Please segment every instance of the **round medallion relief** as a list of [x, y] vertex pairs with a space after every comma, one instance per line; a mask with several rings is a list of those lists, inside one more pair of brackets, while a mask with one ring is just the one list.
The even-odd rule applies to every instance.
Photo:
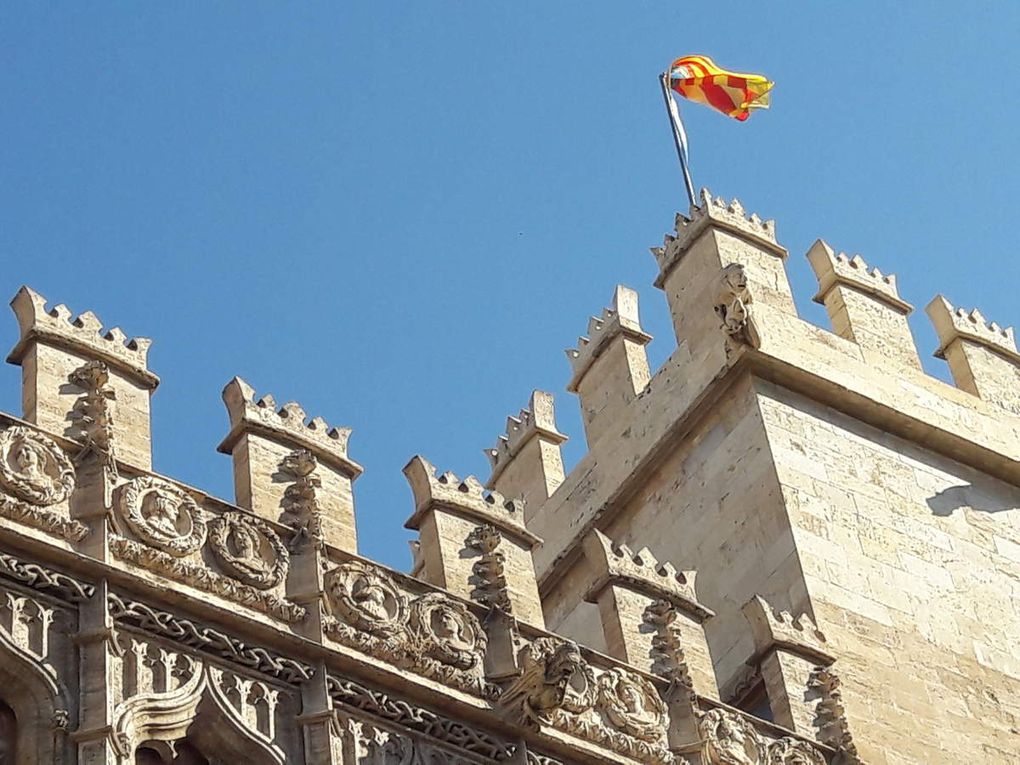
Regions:
[[131, 531], [147, 544], [159, 548], [176, 557], [181, 557], [197, 551], [206, 540], [206, 526], [198, 505], [192, 497], [174, 485], [151, 476], [142, 476], [133, 479], [118, 489], [117, 504], [119, 514]]
[[67, 499], [75, 487], [75, 473], [73, 465], [61, 448], [50, 438], [23, 426], [14, 426], [0, 432], [0, 485], [17, 498], [38, 506], [52, 505]]
[[632, 736], [647, 741], [657, 741], [665, 735], [667, 720], [667, 707], [660, 697], [654, 685], [645, 678], [627, 673], [615, 667], [599, 677], [599, 707], [616, 727]]
[[464, 604], [453, 600], [440, 593], [429, 593], [415, 600], [410, 606], [410, 620], [415, 637], [420, 641], [423, 652], [447, 664], [463, 669], [468, 669], [481, 664], [486, 643], [486, 637], [478, 620]]
[[269, 589], [279, 584], [285, 577], [289, 564], [289, 553], [275, 531], [262, 519], [235, 511], [231, 511], [216, 517], [209, 524], [209, 536], [210, 546], [216, 557], [231, 576], [257, 589]]
[[712, 709], [701, 718], [699, 725], [705, 743], [710, 765], [765, 765], [765, 744], [749, 721], [737, 714], [721, 709]]
[[826, 760], [819, 750], [806, 742], [788, 737], [773, 742], [768, 749], [767, 765], [826, 765]]
[[330, 605], [342, 619], [360, 629], [379, 634], [390, 634], [403, 628], [408, 618], [407, 598], [387, 573], [359, 561], [351, 561], [338, 566], [327, 574], [325, 585]]

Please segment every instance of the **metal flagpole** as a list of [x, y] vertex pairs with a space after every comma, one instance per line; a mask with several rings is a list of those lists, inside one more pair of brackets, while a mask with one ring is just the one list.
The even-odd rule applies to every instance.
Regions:
[[660, 74], [660, 82], [665, 104], [670, 121], [675, 145], [691, 207], [697, 207], [692, 179], [689, 168], [686, 133], [675, 101], [670, 92], [668, 81], [668, 71]]

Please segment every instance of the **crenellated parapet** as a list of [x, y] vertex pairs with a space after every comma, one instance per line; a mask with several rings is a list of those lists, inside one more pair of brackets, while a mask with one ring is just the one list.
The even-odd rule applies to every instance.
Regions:
[[404, 527], [419, 531], [420, 543], [421, 578], [466, 598], [490, 600], [490, 589], [480, 571], [489, 570], [492, 561], [498, 559], [501, 579], [514, 616], [536, 626], [544, 625], [531, 552], [542, 541], [527, 529], [524, 519], [524, 502], [518, 499], [508, 499], [498, 492], [487, 490], [473, 475], [462, 479], [450, 472], [438, 473], [433, 465], [417, 455], [404, 467], [404, 472], [414, 496], [415, 511]]
[[940, 345], [934, 356], [947, 360], [956, 385], [990, 403], [998, 405], [1020, 416], [1020, 355], [1017, 351], [1013, 327], [1003, 328], [993, 322], [988, 322], [979, 310], [956, 309], [945, 297], [939, 295], [925, 308], [938, 334]]
[[746, 603], [742, 610], [754, 636], [755, 654], [747, 663], [760, 672], [774, 718], [778, 723], [803, 735], [821, 740], [816, 720], [819, 712], [817, 697], [811, 693], [813, 675], [818, 667], [829, 667], [835, 660], [826, 638], [808, 614], [794, 615], [787, 611], [776, 611], [762, 596], [756, 596]]
[[662, 246], [650, 248], [660, 270], [654, 284], [666, 293], [677, 339], [696, 355], [704, 348], [719, 345], [721, 329], [716, 311], [719, 304], [720, 276], [728, 269], [739, 268], [749, 296], [753, 294], [755, 302], [796, 316], [796, 312], [784, 264], [788, 253], [777, 241], [774, 220], [763, 221], [757, 214], [748, 215], [738, 200], [728, 202], [703, 188], [700, 205], [692, 207], [687, 215], [677, 214], [673, 232], [666, 235]]
[[594, 530], [584, 538], [583, 547], [588, 576], [585, 600], [598, 604], [609, 654], [650, 672], [670, 663], [669, 658], [662, 655], [665, 646], [681, 652], [672, 658], [672, 665], [684, 668], [684, 675], [690, 678], [692, 692], [712, 697], [718, 697], [718, 688], [704, 632], [703, 623], [713, 616], [713, 612], [698, 601], [695, 589], [696, 573], [692, 571], [679, 571], [670, 563], [660, 563], [646, 547], [635, 553], [625, 545], [616, 544], [600, 531]]
[[357, 546], [352, 483], [364, 470], [348, 456], [349, 428], [330, 427], [320, 416], [308, 420], [304, 408], [292, 401], [278, 408], [272, 395], [257, 398], [253, 387], [236, 376], [224, 389], [223, 396], [230, 422], [229, 433], [217, 449], [222, 453], [232, 454], [236, 502], [264, 518], [274, 521], [301, 515], [294, 512], [298, 493], [307, 493], [314, 483], [314, 509], [321, 517], [320, 527], [323, 542], [354, 552]]
[[103, 324], [93, 312], [87, 311], [74, 318], [67, 306], [60, 304], [47, 311], [45, 297], [23, 285], [11, 302], [21, 335], [6, 361], [22, 367], [22, 397], [24, 418], [53, 433], [78, 438], [82, 436], [78, 413], [89, 391], [81, 386], [82, 370], [88, 366], [104, 370], [109, 386], [106, 426], [116, 445], [116, 458], [142, 469], [151, 468], [150, 398], [160, 379], [147, 368], [147, 353], [152, 341], [146, 338], [128, 338], [118, 326], [104, 332]]
[[567, 439], [556, 427], [553, 394], [537, 390], [532, 393], [528, 408], [520, 410], [518, 416], [507, 417], [505, 433], [498, 438], [495, 447], [484, 450], [492, 469], [487, 487], [507, 496], [522, 497], [527, 506], [537, 506], [546, 500], [563, 481], [564, 473], [561, 446]]
[[895, 275], [885, 275], [877, 268], [870, 268], [860, 255], [849, 256], [841, 252], [837, 254], [827, 243], [819, 238], [806, 254], [819, 282], [819, 290], [813, 300], [826, 306], [835, 333], [855, 343], [878, 361], [890, 360], [920, 370], [920, 363], [907, 318], [914, 308], [899, 297]]
[[611, 306], [604, 309], [600, 317], [590, 317], [586, 336], [580, 337], [576, 348], [565, 350], [573, 371], [567, 390], [578, 394], [588, 443], [593, 444], [613, 422], [619, 411], [644, 390], [651, 378], [645, 347], [652, 337], [641, 329], [637, 292], [619, 284], [615, 290]]

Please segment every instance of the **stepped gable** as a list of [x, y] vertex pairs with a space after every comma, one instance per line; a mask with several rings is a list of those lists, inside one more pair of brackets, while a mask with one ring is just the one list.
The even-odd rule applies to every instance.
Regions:
[[714, 616], [713, 612], [698, 602], [695, 587], [696, 571], [679, 571], [670, 563], [660, 563], [647, 547], [643, 547], [635, 554], [627, 545], [615, 543], [596, 528], [585, 537], [583, 544], [586, 557], [595, 567], [595, 578], [584, 599], [594, 601], [601, 590], [613, 583], [623, 584], [655, 599], [666, 599], [685, 610], [696, 614], [702, 619]]
[[77, 353], [100, 359], [132, 377], [144, 388], [155, 389], [159, 383], [159, 378], [147, 369], [147, 354], [152, 341], [148, 338], [140, 337], [128, 339], [120, 327], [113, 327], [104, 333], [102, 321], [91, 311], [87, 311], [72, 319], [72, 313], [66, 305], [59, 304], [47, 312], [45, 296], [23, 285], [12, 300], [11, 305], [19, 324], [20, 338], [6, 360], [10, 363], [19, 365], [33, 342], [43, 342]]
[[423, 515], [433, 508], [441, 508], [483, 523], [490, 523], [525, 541], [530, 547], [538, 544], [542, 541], [526, 528], [524, 520], [524, 501], [519, 499], [508, 499], [498, 492], [488, 490], [472, 474], [462, 480], [452, 472], [437, 474], [436, 467], [417, 454], [403, 469], [415, 498], [415, 512], [405, 524], [405, 528], [418, 531]]
[[776, 611], [761, 595], [757, 595], [742, 607], [743, 612], [752, 629], [758, 658], [773, 648], [780, 647], [826, 665], [834, 662], [827, 640], [810, 616], [805, 613], [794, 616], [788, 611]]
[[660, 272], [655, 281], [655, 287], [662, 288], [669, 272], [682, 255], [704, 231], [710, 225], [721, 228], [739, 236], [751, 238], [758, 244], [785, 259], [789, 253], [776, 240], [776, 225], [774, 220], [762, 220], [755, 212], [748, 216], [739, 200], [735, 198], [728, 203], [721, 197], [713, 197], [708, 188], [702, 188], [700, 193], [701, 205], [691, 207], [688, 214], [676, 213], [674, 232], [665, 235], [663, 246], [649, 248], [659, 267]]
[[574, 372], [566, 390], [576, 393], [581, 380], [610, 341], [620, 334], [642, 345], [647, 344], [653, 338], [641, 329], [638, 305], [638, 292], [622, 285], [617, 285], [611, 306], [603, 309], [601, 316], [597, 317], [593, 316], [589, 319], [587, 335], [579, 337], [577, 347], [565, 351]]
[[350, 477], [355, 478], [363, 472], [363, 467], [348, 457], [348, 443], [352, 430], [346, 427], [331, 427], [321, 416], [308, 420], [304, 409], [297, 402], [289, 402], [278, 408], [273, 395], [267, 394], [256, 400], [255, 389], [239, 377], [234, 377], [223, 390], [222, 396], [228, 410], [231, 430], [218, 448], [220, 453], [230, 454], [234, 446], [244, 433], [251, 431], [287, 445], [306, 448], [322, 461], [335, 467]]
[[822, 239], [818, 239], [807, 253], [807, 257], [814, 270], [819, 282], [819, 292], [813, 297], [814, 302], [824, 304], [825, 295], [837, 285], [845, 285], [875, 297], [903, 314], [913, 311], [913, 306], [901, 299], [898, 293], [896, 276], [892, 274], [885, 275], [876, 267], [870, 270], [866, 261], [858, 254], [850, 256], [842, 252], [836, 253], [831, 246]]
[[490, 486], [525, 444], [535, 435], [541, 435], [554, 444], [562, 444], [569, 438], [556, 429], [553, 394], [542, 391], [534, 390], [531, 396], [528, 408], [521, 409], [518, 416], [507, 416], [505, 433], [498, 437], [495, 447], [483, 450], [490, 463], [492, 471], [489, 481]]
[[969, 340], [985, 347], [1005, 357], [1011, 361], [1020, 363], [1020, 355], [1017, 351], [1013, 327], [1002, 328], [996, 322], [989, 322], [977, 308], [968, 311], [962, 308], [956, 308], [942, 295], [938, 295], [926, 306], [926, 312], [932, 321], [940, 340], [940, 346], [934, 355], [938, 358], [945, 358], [945, 349], [957, 338]]

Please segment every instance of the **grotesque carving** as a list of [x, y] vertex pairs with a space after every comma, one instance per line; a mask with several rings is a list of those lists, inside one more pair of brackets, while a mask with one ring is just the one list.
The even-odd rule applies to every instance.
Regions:
[[764, 742], [748, 720], [736, 713], [721, 709], [713, 709], [706, 713], [698, 723], [704, 743], [708, 765], [765, 765], [766, 748]]
[[719, 291], [715, 304], [715, 310], [721, 321], [724, 332], [734, 340], [758, 348], [760, 341], [751, 314], [752, 296], [748, 288], [748, 281], [744, 265], [737, 263], [731, 263], [721, 270]]
[[643, 741], [657, 741], [661, 738], [667, 722], [668, 710], [652, 683], [640, 676], [625, 672], [617, 667], [606, 672], [599, 677], [599, 689], [598, 707], [618, 729]]
[[826, 765], [826, 759], [817, 748], [804, 741], [786, 737], [773, 742], [769, 745], [766, 765]]
[[206, 537], [206, 526], [197, 503], [189, 495], [170, 483], [151, 476], [139, 476], [118, 489], [117, 508], [120, 516], [131, 531], [146, 543], [165, 551], [175, 557], [182, 557], [196, 551], [204, 544]]
[[13, 426], [0, 433], [0, 482], [4, 489], [19, 499], [36, 506], [50, 506], [67, 499], [75, 487], [75, 474], [73, 464], [52, 439], [23, 426]]
[[297, 549], [308, 539], [318, 545], [322, 546], [322, 518], [317, 499], [317, 491], [321, 486], [321, 480], [314, 473], [318, 464], [315, 455], [307, 449], [299, 449], [286, 456], [280, 466], [282, 472], [292, 477], [295, 481], [286, 488], [283, 500], [284, 511], [280, 518], [281, 522], [295, 529], [298, 533], [292, 544], [292, 548]]
[[253, 516], [233, 511], [214, 518], [209, 525], [209, 537], [210, 545], [217, 558], [230, 575], [257, 589], [265, 590], [275, 587], [283, 580], [289, 565], [289, 553], [275, 531], [264, 521]]
[[109, 370], [106, 364], [97, 360], [92, 360], [71, 372], [68, 377], [68, 381], [85, 392], [75, 403], [72, 413], [74, 424], [71, 430], [73, 435], [83, 442], [83, 448], [78, 457], [79, 461], [89, 454], [97, 454], [114, 476], [117, 471], [114, 450], [114, 432], [111, 402], [115, 400], [115, 392], [109, 385]]
[[503, 704], [510, 708], [517, 707], [522, 723], [535, 724], [548, 721], [550, 713], [559, 709], [582, 711], [592, 705], [594, 694], [594, 686], [591, 670], [575, 643], [550, 637], [541, 637], [528, 644], [521, 650], [519, 658], [522, 673], [503, 694]]
[[331, 606], [348, 622], [359, 629], [378, 635], [390, 635], [400, 631], [407, 622], [408, 614], [408, 601], [389, 575], [377, 568], [354, 560], [336, 567], [327, 575], [326, 588]]
[[410, 622], [414, 637], [420, 641], [422, 651], [427, 655], [449, 665], [466, 670], [481, 666], [484, 656], [486, 637], [477, 618], [462, 604], [440, 593], [430, 593], [415, 600], [410, 607]]
[[475, 528], [466, 541], [468, 546], [478, 550], [481, 554], [472, 569], [477, 585], [471, 594], [472, 598], [483, 605], [496, 608], [509, 614], [512, 610], [505, 573], [505, 554], [497, 549], [503, 540], [503, 536], [497, 528], [491, 524], [484, 524]]

